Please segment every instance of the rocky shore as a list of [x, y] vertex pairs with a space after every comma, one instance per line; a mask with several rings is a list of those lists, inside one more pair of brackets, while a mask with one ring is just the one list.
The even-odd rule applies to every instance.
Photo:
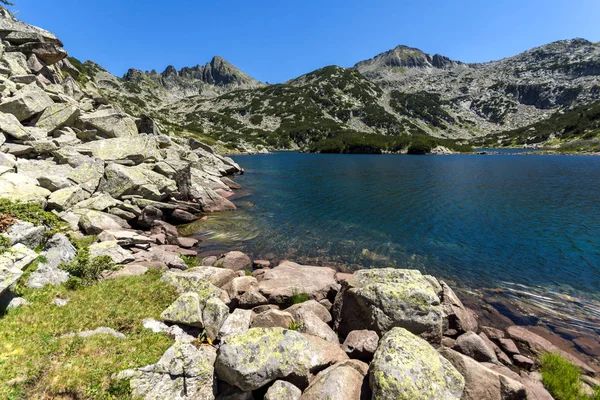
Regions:
[[[0, 301], [7, 310], [30, 307], [26, 299], [15, 295], [17, 285], [39, 290], [49, 285], [87, 284], [64, 265], [80, 262], [83, 253], [97, 269], [99, 281], [156, 273], [178, 291], [178, 298], [161, 313], [161, 320], [138, 317], [144, 328], [170, 337], [174, 343], [155, 364], [112, 373], [114, 380], [127, 382], [134, 397], [146, 399], [512, 399], [551, 399], [537, 371], [540, 356], [547, 352], [560, 353], [583, 371], [586, 391], [600, 384], [594, 377], [598, 371], [523, 327], [511, 326], [501, 330], [479, 325], [475, 313], [465, 306], [446, 283], [415, 270], [392, 269], [362, 270], [347, 275], [326, 267], [304, 266], [287, 260], [275, 266], [236, 251], [198, 260], [197, 239], [181, 236], [176, 225], [195, 221], [203, 213], [235, 210], [235, 205], [228, 199], [239, 186], [227, 176], [244, 172], [237, 164], [196, 139], [164, 134], [153, 119], [132, 117], [108, 101], [93, 83], [78, 81], [79, 71], [67, 61], [61, 42], [51, 33], [15, 20], [6, 10], [0, 10], [0, 94], [0, 198], [5, 206], [1, 224], [3, 251], [0, 255]], [[36, 204], [62, 222], [49, 227], [34, 213], [21, 220], [8, 209], [20, 203]], [[102, 335], [125, 339], [129, 333], [103, 326], [91, 326], [88, 330], [60, 336], [85, 340]], [[70, 299], [55, 298], [55, 307], [66, 306]]]

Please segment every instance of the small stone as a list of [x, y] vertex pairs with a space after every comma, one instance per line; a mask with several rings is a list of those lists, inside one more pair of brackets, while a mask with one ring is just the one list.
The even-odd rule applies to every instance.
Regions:
[[291, 326], [291, 324], [294, 320], [291, 314], [287, 312], [274, 309], [270, 309], [253, 316], [251, 327], [254, 328], [270, 328], [279, 327], [287, 329]]
[[498, 340], [499, 344], [500, 347], [507, 353], [511, 355], [516, 354], [520, 354], [520, 352], [517, 347], [515, 343], [510, 339], [503, 338]]
[[367, 330], [359, 330], [350, 332], [343, 344], [342, 348], [348, 355], [351, 359], [358, 359], [367, 362], [371, 361], [379, 343], [379, 338], [376, 332]]
[[521, 368], [523, 368], [527, 370], [530, 370], [534, 368], [535, 362], [531, 359], [527, 357], [523, 356], [519, 354], [514, 354], [513, 357], [514, 364]]

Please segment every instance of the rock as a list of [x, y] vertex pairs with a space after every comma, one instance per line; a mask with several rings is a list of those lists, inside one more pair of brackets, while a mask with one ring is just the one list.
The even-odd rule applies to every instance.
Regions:
[[77, 255], [77, 251], [68, 238], [64, 234], [57, 233], [48, 241], [42, 254], [46, 260], [45, 262], [40, 262], [36, 271], [32, 272], [27, 281], [26, 286], [30, 288], [39, 289], [47, 285], [58, 285], [67, 281], [70, 275], [58, 267], [62, 263], [69, 263], [73, 261]]
[[98, 235], [98, 239], [103, 242], [108, 241], [115, 241], [121, 246], [129, 247], [140, 244], [151, 244], [155, 241], [149, 237], [139, 234], [135, 231], [131, 230], [107, 230]]
[[492, 327], [486, 326], [481, 326], [480, 328], [483, 333], [491, 340], [498, 340], [504, 338], [504, 332], [501, 330]]
[[144, 328], [152, 330], [155, 333], [164, 333], [174, 338], [176, 342], [180, 342], [191, 343], [197, 339], [183, 331], [178, 325], [167, 326], [167, 325], [160, 321], [155, 320], [151, 318], [147, 318], [142, 321]]
[[180, 223], [190, 223], [195, 221], [199, 219], [199, 218], [195, 216], [195, 215], [183, 210], [179, 209], [175, 209], [171, 215], [171, 218]]
[[280, 380], [278, 380], [268, 389], [265, 395], [264, 400], [298, 400], [301, 398], [302, 392], [299, 388], [288, 382]]
[[232, 270], [239, 271], [251, 268], [252, 262], [249, 257], [245, 254], [239, 251], [231, 251], [218, 258], [215, 266]]
[[213, 267], [206, 267], [197, 267], [184, 271], [169, 271], [165, 273], [161, 279], [176, 287], [179, 292], [196, 291], [204, 288], [207, 282], [217, 287], [223, 287], [229, 282], [236, 278], [236, 274], [232, 271]]
[[11, 114], [5, 113], [0, 113], [0, 131], [5, 134], [17, 140], [28, 140], [32, 139], [29, 133], [25, 130], [23, 126], [15, 116]]
[[25, 203], [34, 202], [40, 204], [44, 209], [47, 203], [47, 198], [52, 193], [48, 190], [38, 186], [26, 183], [14, 183], [4, 177], [6, 174], [0, 176], [0, 198], [6, 199], [15, 202], [21, 202]]
[[461, 374], [426, 341], [412, 334], [404, 328], [392, 328], [381, 340], [370, 367], [370, 384], [374, 399], [406, 400], [451, 399], [461, 399], [465, 385], [465, 380]]
[[279, 327], [289, 329], [294, 319], [290, 313], [283, 311], [272, 309], [267, 310], [258, 314], [253, 317], [251, 327], [254, 328], [272, 328]]
[[116, 240], [114, 241], [106, 241], [94, 244], [89, 247], [89, 251], [90, 259], [92, 260], [98, 257], [105, 256], [110, 257], [115, 264], [126, 264], [131, 262], [135, 260], [131, 253], [121, 247]]
[[125, 339], [126, 337], [123, 333], [118, 332], [111, 328], [105, 327], [102, 327], [92, 330], [83, 331], [75, 333], [68, 333], [61, 336], [63, 338], [73, 337], [77, 336], [83, 338], [87, 338], [98, 335], [109, 335], [121, 339]]
[[507, 353], [511, 355], [516, 354], [520, 354], [520, 353], [515, 343], [511, 339], [507, 339], [503, 338], [498, 340], [499, 346]]
[[220, 177], [221, 181], [225, 184], [231, 189], [237, 190], [242, 188], [242, 186], [229, 178], [225, 177]]
[[334, 326], [340, 335], [344, 336], [353, 330], [367, 329], [376, 331], [380, 336], [394, 327], [402, 327], [417, 335], [421, 336], [437, 346], [441, 343], [442, 329], [442, 308], [437, 294], [438, 290], [428, 278], [416, 270], [388, 269], [358, 270], [351, 279], [345, 282], [342, 290], [336, 298], [334, 306], [335, 322]]
[[37, 180], [40, 186], [53, 192], [65, 188], [70, 187], [74, 185], [72, 181], [68, 179], [68, 176], [74, 169], [68, 165], [58, 165], [53, 162], [38, 160], [34, 161], [28, 160], [19, 160], [17, 168], [19, 173], [33, 179]]
[[6, 308], [6, 310], [12, 310], [28, 305], [29, 303], [27, 300], [21, 297], [14, 297], [9, 303]]
[[7, 48], [7, 51], [14, 52], [19, 52], [28, 55], [32, 54], [47, 65], [52, 65], [67, 57], [67, 52], [57, 44], [53, 43], [46, 43], [42, 42], [38, 43], [32, 42], [34, 43], [27, 43], [16, 46], [11, 46]]
[[331, 314], [329, 312], [325, 307], [318, 302], [314, 300], [308, 300], [308, 301], [292, 305], [285, 310], [286, 311], [293, 315], [296, 311], [303, 310], [310, 311], [316, 315], [325, 323], [329, 324], [332, 320]]
[[344, 342], [342, 348], [351, 359], [358, 359], [369, 363], [372, 360], [379, 343], [379, 338], [376, 332], [367, 330], [357, 330], [349, 333]]
[[[284, 378], [300, 387], [306, 387], [311, 371], [321, 368], [331, 362], [331, 356], [324, 349], [320, 343], [316, 345], [300, 333], [280, 328], [252, 328], [244, 334], [228, 336], [221, 345], [215, 366], [215, 370], [219, 378], [245, 391], [256, 390], [275, 380]], [[346, 355], [339, 350], [343, 355], [339, 356], [343, 359]]]
[[70, 300], [68, 299], [56, 298], [53, 300], [53, 304], [54, 304], [58, 307], [63, 307], [67, 305]]
[[146, 206], [142, 211], [142, 212], [138, 218], [138, 224], [143, 227], [150, 228], [154, 226], [157, 221], [161, 221], [163, 217], [163, 212], [159, 209], [153, 206]]
[[319, 301], [336, 292], [338, 288], [338, 284], [335, 280], [335, 271], [329, 268], [323, 267], [304, 266], [288, 261], [284, 261], [276, 267], [265, 272], [262, 281], [259, 282], [259, 289], [262, 294], [269, 299], [269, 302], [280, 305], [291, 305], [294, 296], [300, 294], [305, 294], [311, 299]]
[[80, 202], [88, 198], [89, 198], [90, 194], [78, 186], [71, 186], [56, 191], [51, 194], [48, 199], [48, 208], [51, 210], [63, 211], [68, 209]]
[[134, 135], [136, 136], [125, 136], [108, 139], [91, 141], [87, 143], [76, 146], [75, 148], [78, 152], [109, 162], [120, 160], [128, 160], [137, 165], [145, 162], [161, 160], [161, 156], [156, 139], [152, 137]]
[[447, 348], [439, 348], [439, 353], [455, 367], [465, 377], [465, 386], [462, 398], [464, 400], [511, 400], [526, 399], [527, 395], [525, 389], [522, 384], [517, 381], [489, 369], [478, 363], [469, 357]]
[[514, 354], [513, 357], [514, 364], [521, 368], [528, 370], [530, 370], [534, 368], [535, 362], [531, 359], [527, 357], [523, 356], [519, 354]]
[[45, 234], [47, 229], [43, 226], [38, 226], [26, 221], [17, 220], [14, 224], [10, 226], [6, 232], [1, 234], [9, 239], [11, 246], [20, 243], [31, 249], [34, 249], [41, 245], [45, 239]]
[[[32, 25], [30, 25], [18, 20], [6, 9], [0, 9], [0, 31], [9, 33], [5, 39], [12, 43], [19, 44], [12, 41], [9, 37], [31, 37], [35, 35], [34, 37], [41, 37], [45, 42], [61, 44], [57, 37], [50, 32]], [[32, 41], [29, 38], [27, 42]]]
[[176, 244], [184, 248], [191, 248], [195, 246], [198, 242], [198, 240], [193, 238], [182, 237], [178, 237], [176, 240]]
[[79, 111], [77, 107], [69, 104], [62, 103], [60, 104], [52, 104], [45, 109], [37, 120], [35, 124], [36, 127], [42, 128], [49, 132], [52, 132], [61, 127], [73, 121], [78, 115]]
[[134, 120], [130, 117], [113, 107], [107, 107], [89, 114], [81, 115], [79, 120], [97, 130], [101, 132], [109, 138], [117, 138], [130, 136], [134, 136], [138, 134], [137, 127]]
[[201, 328], [203, 327], [202, 312], [202, 306], [199, 294], [194, 292], [189, 292], [183, 294], [177, 299], [165, 310], [161, 314], [161, 319], [168, 322], [192, 326]]
[[0, 112], [13, 115], [20, 121], [26, 120], [43, 111], [54, 103], [48, 95], [34, 83], [24, 87], [20, 90], [12, 97], [3, 100], [0, 104]]
[[216, 256], [208, 256], [210, 257], [205, 257], [202, 261], [202, 265], [205, 266], [213, 266], [216, 264], [217, 258]]
[[111, 197], [119, 199], [129, 195], [138, 195], [150, 200], [161, 200], [177, 190], [177, 186], [175, 182], [153, 171], [146, 168], [142, 165], [134, 167], [128, 167], [118, 164], [112, 163], [107, 166], [104, 171], [104, 176], [101, 180], [98, 189], [101, 192], [109, 194]]
[[594, 357], [600, 357], [600, 344], [597, 339], [592, 337], [582, 336], [573, 339], [573, 341], [579, 350], [588, 355]]
[[206, 301], [204, 306], [202, 315], [203, 325], [206, 331], [206, 336], [213, 341], [217, 339], [218, 334], [221, 327], [229, 315], [229, 307], [218, 298], [214, 297]]
[[515, 341], [519, 349], [524, 351], [529, 354], [539, 355], [546, 352], [557, 353], [561, 355], [580, 368], [583, 373], [589, 375], [595, 375], [595, 370], [571, 354], [561, 350], [547, 340], [523, 327], [517, 326], [511, 326], [506, 329], [507, 336]]
[[235, 309], [227, 318], [221, 327], [218, 335], [222, 340], [230, 336], [234, 335], [238, 335], [245, 334], [250, 327], [253, 315], [252, 311], [248, 310], [240, 309]]
[[260, 269], [263, 268], [268, 268], [271, 266], [271, 262], [266, 260], [254, 260], [253, 263], [254, 268]]
[[322, 399], [339, 400], [360, 400], [363, 394], [364, 381], [369, 369], [368, 365], [360, 361], [354, 360], [347, 360], [336, 364], [318, 373], [316, 377], [311, 380], [310, 384], [305, 390], [301, 398], [303, 400], [318, 400]]
[[153, 247], [149, 251], [142, 254], [136, 255], [137, 262], [142, 261], [157, 262], [165, 264], [167, 267], [175, 269], [183, 270], [187, 270], [188, 268], [185, 262], [181, 258], [179, 253], [175, 253], [168, 251], [163, 250], [159, 248]]
[[95, 192], [99, 185], [100, 181], [104, 174], [104, 161], [97, 159], [92, 159], [78, 166], [68, 174], [68, 179], [78, 184], [90, 193]]
[[136, 369], [123, 371], [118, 374], [117, 378], [122, 380], [129, 379], [132, 392], [134, 398], [152, 399], [193, 400], [211, 400], [215, 398], [214, 370], [214, 364], [216, 357], [216, 350], [211, 346], [205, 346], [197, 347], [192, 344], [183, 342], [177, 342], [167, 350], [157, 364]]
[[470, 331], [476, 332], [478, 327], [476, 316], [472, 311], [464, 307], [464, 306], [460, 300], [448, 285], [444, 282], [440, 282], [443, 290], [441, 296], [443, 316], [443, 330], [444, 332], [450, 329], [454, 329], [460, 334]]
[[[510, 358], [493, 342], [485, 335], [482, 331], [479, 335], [484, 341], [488, 347], [489, 348], [493, 350], [497, 357], [499, 361], [503, 363], [505, 365], [511, 365], [513, 364]], [[454, 344], [451, 346], [446, 346], [452, 348], [453, 348]]]
[[457, 338], [456, 342], [453, 349], [474, 359], [481, 362], [497, 362], [498, 360], [496, 355], [492, 348], [491, 350], [482, 338], [473, 332], [467, 332]]
[[305, 309], [299, 309], [294, 312], [293, 317], [297, 324], [301, 324], [296, 331], [319, 337], [331, 343], [339, 344], [339, 340], [336, 333], [324, 322], [316, 315], [310, 311]]
[[23, 271], [33, 263], [38, 257], [37, 253], [22, 244], [16, 244], [7, 251], [0, 255], [0, 295], [17, 282], [23, 273]]
[[105, 213], [93, 210], [86, 210], [80, 210], [80, 217], [79, 224], [83, 231], [91, 235], [96, 235], [106, 230], [114, 230], [129, 229], [130, 227], [127, 222], [115, 216]]
[[201, 205], [203, 212], [209, 212], [232, 211], [236, 209], [236, 206], [230, 201], [221, 196], [211, 189], [194, 183], [191, 186], [189, 196]]

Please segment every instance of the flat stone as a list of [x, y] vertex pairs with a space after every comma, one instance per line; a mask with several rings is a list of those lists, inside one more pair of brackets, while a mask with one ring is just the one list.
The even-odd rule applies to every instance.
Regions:
[[296, 323], [300, 324], [297, 330], [299, 332], [308, 334], [319, 337], [329, 342], [334, 343], [339, 345], [339, 340], [336, 333], [314, 313], [305, 309], [299, 309], [294, 312], [293, 317]]
[[116, 240], [114, 241], [106, 241], [94, 244], [89, 247], [89, 251], [90, 259], [92, 259], [103, 256], [107, 256], [111, 258], [114, 263], [118, 265], [121, 264], [126, 264], [134, 261], [135, 259], [131, 253], [121, 247]]
[[82, 115], [78, 118], [83, 122], [88, 124], [95, 129], [101, 132], [110, 138], [133, 136], [138, 135], [137, 127], [134, 120], [125, 114], [113, 107], [109, 107], [89, 114]]
[[513, 354], [520, 354], [520, 353], [515, 343], [511, 339], [507, 339], [503, 338], [498, 340], [499, 346], [507, 353], [512, 355]]
[[518, 366], [519, 367], [529, 370], [533, 369], [535, 362], [531, 359], [527, 357], [523, 356], [519, 354], [514, 354], [513, 357], [514, 364]]
[[287, 312], [274, 309], [270, 309], [254, 316], [251, 323], [252, 328], [272, 328], [279, 327], [289, 329], [291, 324], [294, 320], [291, 314]]
[[57, 104], [53, 104], [46, 108], [42, 113], [35, 124], [36, 127], [42, 128], [50, 132], [52, 132], [73, 120], [78, 116], [79, 112], [78, 107], [65, 103], [61, 103]]
[[229, 282], [236, 278], [236, 274], [232, 271], [213, 267], [206, 267], [202, 266], [189, 269], [185, 271], [170, 271], [164, 274], [161, 279], [176, 287], [179, 292], [195, 291], [199, 288], [203, 288], [206, 282], [210, 283], [217, 287], [223, 287]]

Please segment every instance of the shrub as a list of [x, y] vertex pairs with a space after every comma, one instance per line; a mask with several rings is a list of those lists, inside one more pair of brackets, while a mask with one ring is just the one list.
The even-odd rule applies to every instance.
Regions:
[[186, 264], [188, 268], [192, 268], [197, 267], [200, 265], [200, 260], [197, 256], [187, 255], [180, 255], [180, 257]]
[[45, 211], [38, 203], [23, 203], [15, 202], [5, 199], [0, 199], [0, 215], [8, 215], [20, 220], [26, 221], [38, 225], [44, 225], [50, 228], [56, 228], [60, 223], [60, 222], [57, 216], [50, 212]]
[[292, 296], [292, 304], [297, 304], [305, 302], [309, 300], [310, 299], [308, 295], [308, 294], [295, 291], [294, 292]]

